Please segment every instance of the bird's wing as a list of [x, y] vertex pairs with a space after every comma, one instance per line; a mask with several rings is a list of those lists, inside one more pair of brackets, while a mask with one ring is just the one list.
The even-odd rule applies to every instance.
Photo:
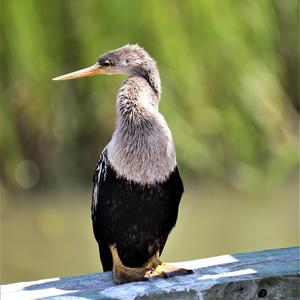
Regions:
[[91, 210], [93, 223], [94, 222], [95, 222], [96, 217], [97, 207], [98, 204], [100, 191], [102, 187], [106, 177], [107, 168], [108, 164], [107, 154], [107, 150], [106, 147], [100, 155], [93, 178], [94, 186], [93, 185], [92, 205]]

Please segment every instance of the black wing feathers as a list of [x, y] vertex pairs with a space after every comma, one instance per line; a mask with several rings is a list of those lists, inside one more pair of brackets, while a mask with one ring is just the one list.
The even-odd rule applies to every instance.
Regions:
[[107, 155], [107, 151], [108, 150], [104, 149], [100, 156], [96, 166], [96, 169], [93, 177], [94, 187], [93, 185], [92, 205], [91, 209], [92, 211], [92, 218], [93, 222], [95, 222], [97, 215], [97, 208], [99, 200], [99, 194], [105, 180], [107, 171], [108, 163]]

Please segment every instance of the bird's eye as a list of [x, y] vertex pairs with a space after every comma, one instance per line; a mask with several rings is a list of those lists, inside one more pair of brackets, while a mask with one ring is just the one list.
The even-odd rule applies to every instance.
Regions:
[[111, 62], [109, 60], [105, 60], [103, 64], [106, 68], [107, 67], [111, 65]]

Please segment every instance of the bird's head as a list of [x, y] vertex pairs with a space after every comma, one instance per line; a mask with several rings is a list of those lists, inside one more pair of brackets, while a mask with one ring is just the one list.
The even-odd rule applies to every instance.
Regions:
[[97, 60], [95, 64], [90, 67], [54, 78], [52, 80], [66, 80], [97, 75], [106, 74], [122, 74], [148, 76], [147, 72], [148, 73], [157, 73], [156, 63], [143, 48], [137, 45], [126, 45], [122, 47], [114, 50], [112, 50], [107, 52], [101, 55]]

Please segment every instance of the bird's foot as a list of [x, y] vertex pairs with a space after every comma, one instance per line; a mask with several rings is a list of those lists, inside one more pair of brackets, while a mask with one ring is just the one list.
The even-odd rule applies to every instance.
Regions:
[[193, 272], [192, 270], [181, 268], [165, 263], [161, 263], [160, 265], [156, 267], [155, 271], [159, 273], [163, 273], [167, 278], [177, 276], [192, 274]]
[[156, 269], [158, 266], [162, 264], [162, 262], [159, 257], [159, 251], [157, 250], [155, 254], [148, 260], [144, 266], [144, 267], [152, 269]]
[[113, 260], [113, 276], [115, 284], [121, 284], [140, 281], [146, 281], [153, 278], [166, 278], [175, 276], [191, 274], [194, 271], [176, 267], [162, 262], [161, 262], [158, 251], [146, 262], [144, 266], [135, 268], [129, 267], [124, 266], [118, 254], [117, 249], [115, 245], [110, 245], [110, 248]]
[[[188, 269], [180, 268], [164, 263], [160, 260], [159, 253], [158, 249], [155, 254], [151, 257], [145, 265], [145, 267], [151, 268], [154, 269], [153, 274], [155, 274], [151, 277], [166, 277], [166, 278], [175, 276], [191, 274], [194, 271]], [[159, 276], [155, 275], [159, 273]]]
[[115, 265], [113, 269], [113, 273], [114, 281], [117, 284], [121, 284], [140, 281], [146, 281], [150, 279], [150, 278], [161, 277], [166, 277], [166, 275], [162, 272], [157, 272], [155, 269], [146, 267], [136, 268], [125, 267], [124, 265]]
[[154, 268], [144, 267], [138, 268], [134, 268], [126, 267], [122, 265], [115, 265], [113, 269], [113, 275], [115, 284], [121, 284], [140, 281], [146, 281], [150, 279], [161, 278], [167, 278], [176, 276], [187, 275], [193, 273], [193, 271], [188, 269], [180, 268], [164, 263], [163, 263]]

